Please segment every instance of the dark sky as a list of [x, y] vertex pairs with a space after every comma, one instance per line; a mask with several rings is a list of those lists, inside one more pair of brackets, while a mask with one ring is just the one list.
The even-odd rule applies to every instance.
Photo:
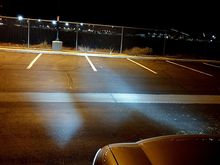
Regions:
[[0, 0], [3, 1], [3, 8], [2, 15], [11, 16], [15, 16], [21, 13], [24, 17], [48, 19], [55, 19], [56, 15], [60, 15], [61, 20], [70, 21], [83, 22], [118, 25], [133, 26], [152, 28], [174, 28], [185, 31], [202, 31], [219, 32], [220, 28], [218, 16], [220, 15], [220, 11], [216, 3], [209, 1], [202, 2], [180, 1], [181, 0], [171, 1], [166, 0], [162, 1], [138, 0], [123, 1], [117, 0], [106, 0], [98, 1], [92, 0], [88, 1], [84, 0], [55, 0], [51, 1], [45, 0]]

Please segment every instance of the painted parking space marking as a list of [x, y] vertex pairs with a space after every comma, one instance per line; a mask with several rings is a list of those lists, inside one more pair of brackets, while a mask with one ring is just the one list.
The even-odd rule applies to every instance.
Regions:
[[200, 71], [196, 69], [185, 66], [174, 62], [172, 62], [168, 60], [166, 60], [166, 62], [177, 66], [182, 67], [186, 69], [193, 70], [191, 71], [197, 72], [201, 74], [203, 74], [207, 76], [213, 77], [214, 76], [210, 74], [202, 71]]
[[206, 63], [202, 63], [205, 65], [212, 66], [213, 67], [220, 68], [220, 66], [219, 66], [212, 64]]
[[41, 53], [37, 55], [29, 65], [26, 69], [29, 69], [27, 70], [31, 69], [34, 64], [43, 54]]
[[151, 69], [139, 63], [128, 58], [126, 59], [133, 63], [151, 72], [155, 74], [159, 74], [155, 71], [154, 71]]
[[97, 70], [90, 59], [88, 58], [90, 57], [86, 56], [85, 57], [92, 68], [94, 72], [97, 72]]
[[170, 104], [220, 104], [220, 95], [200, 95], [166, 94], [147, 94], [125, 93], [50, 93], [30, 92], [0, 92], [0, 102], [59, 102], [77, 102], [75, 103], [85, 102], [92, 103], [90, 102], [115, 103], [158, 103], [165, 104], [163, 103]]

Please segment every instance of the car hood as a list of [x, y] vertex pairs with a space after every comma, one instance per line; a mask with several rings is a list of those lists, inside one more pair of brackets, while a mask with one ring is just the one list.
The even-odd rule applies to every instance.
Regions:
[[101, 164], [112, 165], [114, 164], [119, 165], [185, 165], [189, 165], [216, 164], [220, 164], [220, 137], [203, 135], [176, 135], [172, 136], [165, 136], [154, 138], [147, 139], [139, 141], [135, 143], [119, 143], [107, 145], [97, 152], [96, 159], [94, 162], [95, 165]]

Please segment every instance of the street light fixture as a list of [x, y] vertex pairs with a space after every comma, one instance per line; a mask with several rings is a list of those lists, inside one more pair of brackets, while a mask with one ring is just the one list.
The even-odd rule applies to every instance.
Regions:
[[23, 16], [20, 15], [17, 17], [19, 21], [22, 21], [23, 20]]
[[54, 19], [52, 22], [53, 25], [56, 25], [57, 23]]
[[214, 39], [216, 39], [216, 36], [214, 35], [211, 37]]

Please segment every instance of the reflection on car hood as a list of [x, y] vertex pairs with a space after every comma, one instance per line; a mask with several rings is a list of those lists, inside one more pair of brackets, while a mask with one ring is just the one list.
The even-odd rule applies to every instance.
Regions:
[[220, 164], [220, 137], [215, 136], [201, 135], [175, 135], [171, 136], [164, 136], [142, 140], [135, 143], [123, 143], [111, 144], [104, 147], [98, 151], [94, 160], [93, 165], [111, 165], [115, 164], [124, 165], [192, 165], [199, 165], [208, 164], [206, 165]]

